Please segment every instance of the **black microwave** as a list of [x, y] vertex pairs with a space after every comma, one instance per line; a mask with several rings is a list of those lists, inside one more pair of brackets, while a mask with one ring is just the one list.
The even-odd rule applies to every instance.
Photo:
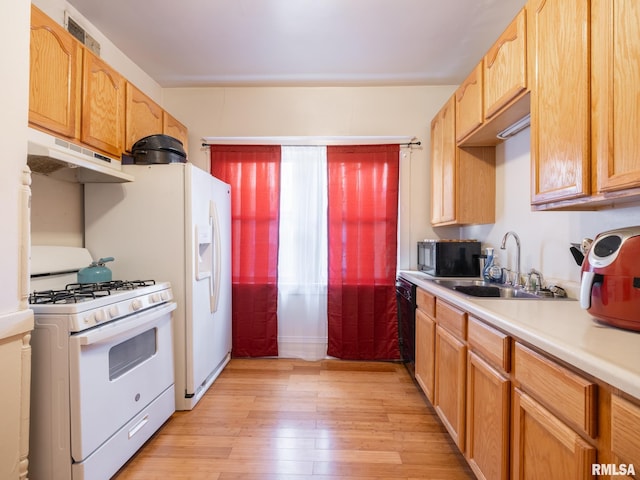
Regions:
[[478, 277], [480, 273], [481, 242], [474, 240], [442, 240], [438, 239], [421, 241], [417, 243], [417, 266], [419, 270], [436, 277]]

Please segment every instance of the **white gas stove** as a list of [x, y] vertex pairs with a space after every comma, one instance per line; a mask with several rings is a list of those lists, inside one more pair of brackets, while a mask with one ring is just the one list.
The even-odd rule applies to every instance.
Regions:
[[112, 477], [140, 447], [175, 411], [174, 372], [172, 313], [176, 308], [170, 283], [151, 280], [124, 280], [77, 284], [77, 271], [93, 261], [88, 250], [81, 248], [33, 246], [32, 256], [30, 308], [34, 311], [34, 330], [32, 336], [32, 402], [29, 469], [31, 478], [52, 478], [64, 480], [106, 480]]
[[29, 299], [30, 307], [36, 315], [64, 315], [68, 321], [62, 325], [67, 325], [69, 333], [75, 333], [109, 322], [116, 321], [135, 313], [172, 300], [173, 296], [170, 284], [166, 282], [157, 283], [152, 280], [136, 280], [132, 281], [114, 281], [84, 284], [73, 283], [65, 285], [63, 289], [37, 290], [30, 294]]

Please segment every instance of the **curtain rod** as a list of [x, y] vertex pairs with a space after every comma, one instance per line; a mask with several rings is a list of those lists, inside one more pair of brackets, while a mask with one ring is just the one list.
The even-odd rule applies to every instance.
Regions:
[[208, 147], [214, 145], [276, 145], [299, 146], [318, 146], [341, 145], [362, 145], [385, 144], [396, 144], [409, 147], [414, 146], [420, 146], [421, 142], [414, 137], [404, 136], [355, 136], [333, 137], [277, 137], [203, 137], [202, 147]]

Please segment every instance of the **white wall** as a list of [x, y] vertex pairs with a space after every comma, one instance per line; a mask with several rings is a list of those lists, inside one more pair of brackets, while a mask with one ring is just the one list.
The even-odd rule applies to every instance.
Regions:
[[583, 237], [594, 238], [599, 232], [618, 227], [640, 224], [640, 207], [630, 207], [588, 212], [549, 211], [535, 212], [530, 209], [530, 132], [529, 128], [497, 147], [496, 158], [497, 162], [496, 193], [496, 223], [492, 225], [468, 227], [462, 229], [461, 235], [466, 238], [476, 238], [483, 241], [483, 247], [490, 246], [495, 247], [502, 266], [515, 267], [515, 243], [512, 238], [508, 239], [506, 252], [499, 249], [504, 234], [511, 229], [517, 233], [521, 241], [521, 270], [526, 271], [534, 267], [542, 272], [547, 280], [555, 280], [561, 285], [575, 290], [580, 280], [580, 268], [574, 261], [569, 249], [571, 242], [580, 242]]
[[0, 17], [4, 20], [0, 35], [0, 58], [3, 66], [0, 75], [0, 142], [2, 146], [2, 154], [0, 160], [2, 168], [0, 195], [0, 203], [3, 207], [0, 216], [2, 227], [0, 239], [2, 287], [0, 291], [0, 313], [15, 311], [20, 308], [19, 282], [20, 268], [19, 261], [21, 248], [20, 203], [19, 199], [23, 168], [26, 164], [29, 61], [29, 33], [30, 3], [25, 0], [12, 0], [0, 3]]
[[412, 148], [410, 158], [404, 158], [401, 163], [401, 268], [416, 267], [416, 241], [435, 235], [430, 225], [430, 201], [429, 194], [430, 172], [428, 160], [430, 148], [430, 121], [455, 89], [455, 86], [409, 87], [294, 87], [184, 88], [164, 89], [163, 96], [165, 108], [184, 120], [189, 130], [189, 160], [205, 170], [209, 169], [208, 149], [201, 147], [203, 136], [374, 136], [402, 135], [415, 136], [423, 144], [417, 148]]

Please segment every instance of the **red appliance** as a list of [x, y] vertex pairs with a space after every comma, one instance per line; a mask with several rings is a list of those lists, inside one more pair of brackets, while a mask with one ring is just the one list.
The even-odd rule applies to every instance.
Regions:
[[587, 309], [589, 313], [603, 322], [614, 326], [631, 330], [640, 331], [640, 226], [636, 226], [604, 232], [597, 236], [583, 262], [580, 298], [581, 307]]

